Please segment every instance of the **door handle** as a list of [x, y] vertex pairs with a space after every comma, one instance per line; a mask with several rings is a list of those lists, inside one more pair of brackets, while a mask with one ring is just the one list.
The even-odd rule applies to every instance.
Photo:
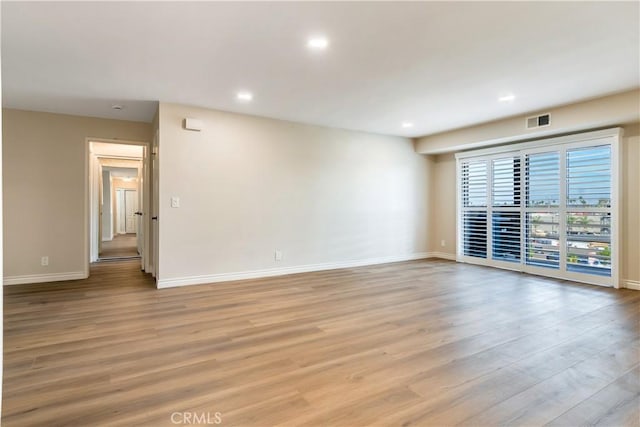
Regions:
[[143, 214], [142, 212], [136, 212], [133, 214], [140, 216], [144, 215]]
[[151, 218], [152, 220], [156, 221], [159, 219], [157, 218], [159, 217], [155, 216]]

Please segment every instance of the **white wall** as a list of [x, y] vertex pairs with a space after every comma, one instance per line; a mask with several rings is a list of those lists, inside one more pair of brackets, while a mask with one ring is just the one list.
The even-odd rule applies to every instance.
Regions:
[[[287, 268], [291, 271], [425, 256], [428, 242], [428, 183], [431, 161], [415, 152], [409, 139], [326, 128], [170, 104], [161, 103], [159, 116], [160, 128], [159, 153], [160, 164], [159, 227], [160, 287], [271, 274], [271, 269]], [[205, 125], [202, 132], [182, 130], [182, 120], [186, 117], [201, 119]], [[171, 196], [180, 196], [181, 208], [170, 208]], [[274, 261], [275, 249], [283, 251], [283, 261]]]

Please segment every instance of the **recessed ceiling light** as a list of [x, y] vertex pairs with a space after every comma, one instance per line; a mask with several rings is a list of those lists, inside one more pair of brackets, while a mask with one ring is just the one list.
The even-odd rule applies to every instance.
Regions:
[[312, 49], [317, 50], [323, 50], [327, 48], [329, 43], [328, 39], [324, 37], [311, 37], [307, 42], [307, 46]]
[[124, 108], [124, 106], [117, 104], [115, 104], [110, 107], [114, 110], [123, 110]]
[[244, 91], [242, 92], [238, 92], [236, 96], [237, 99], [241, 101], [251, 101], [253, 98], [253, 94], [249, 92]]
[[413, 123], [409, 122], [406, 122], [406, 121], [402, 123], [402, 127], [405, 128], [409, 128], [413, 127]]
[[498, 99], [498, 101], [503, 102], [510, 102], [516, 99], [514, 94], [505, 94], [507, 95], [500, 96]]

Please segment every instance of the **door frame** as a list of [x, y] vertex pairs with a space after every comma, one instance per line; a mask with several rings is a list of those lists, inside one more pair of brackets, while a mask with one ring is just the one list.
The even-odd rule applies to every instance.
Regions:
[[151, 201], [152, 183], [150, 179], [150, 142], [140, 141], [86, 137], [85, 142], [85, 168], [84, 191], [85, 196], [84, 209], [84, 276], [89, 278], [90, 264], [97, 255], [92, 253], [93, 240], [97, 238], [92, 231], [95, 225], [94, 210], [92, 205], [95, 204], [97, 196], [95, 182], [97, 173], [102, 168], [96, 167], [98, 158], [109, 158], [127, 160], [141, 160], [122, 156], [97, 156], [92, 154], [90, 148], [92, 142], [139, 146], [143, 146], [142, 167], [142, 174], [143, 182], [139, 185], [143, 195], [143, 206], [138, 209], [143, 213], [142, 220], [144, 237], [143, 248], [143, 254], [141, 254], [141, 267], [143, 271], [149, 272], [150, 253], [153, 249], [150, 244], [149, 234], [152, 232], [150, 215], [151, 209]]

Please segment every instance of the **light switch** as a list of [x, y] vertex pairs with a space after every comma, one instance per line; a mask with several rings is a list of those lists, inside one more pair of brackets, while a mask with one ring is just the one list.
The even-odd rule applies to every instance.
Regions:
[[180, 206], [180, 198], [176, 196], [172, 196], [174, 197], [171, 197], [171, 207], [174, 208], [179, 208]]

